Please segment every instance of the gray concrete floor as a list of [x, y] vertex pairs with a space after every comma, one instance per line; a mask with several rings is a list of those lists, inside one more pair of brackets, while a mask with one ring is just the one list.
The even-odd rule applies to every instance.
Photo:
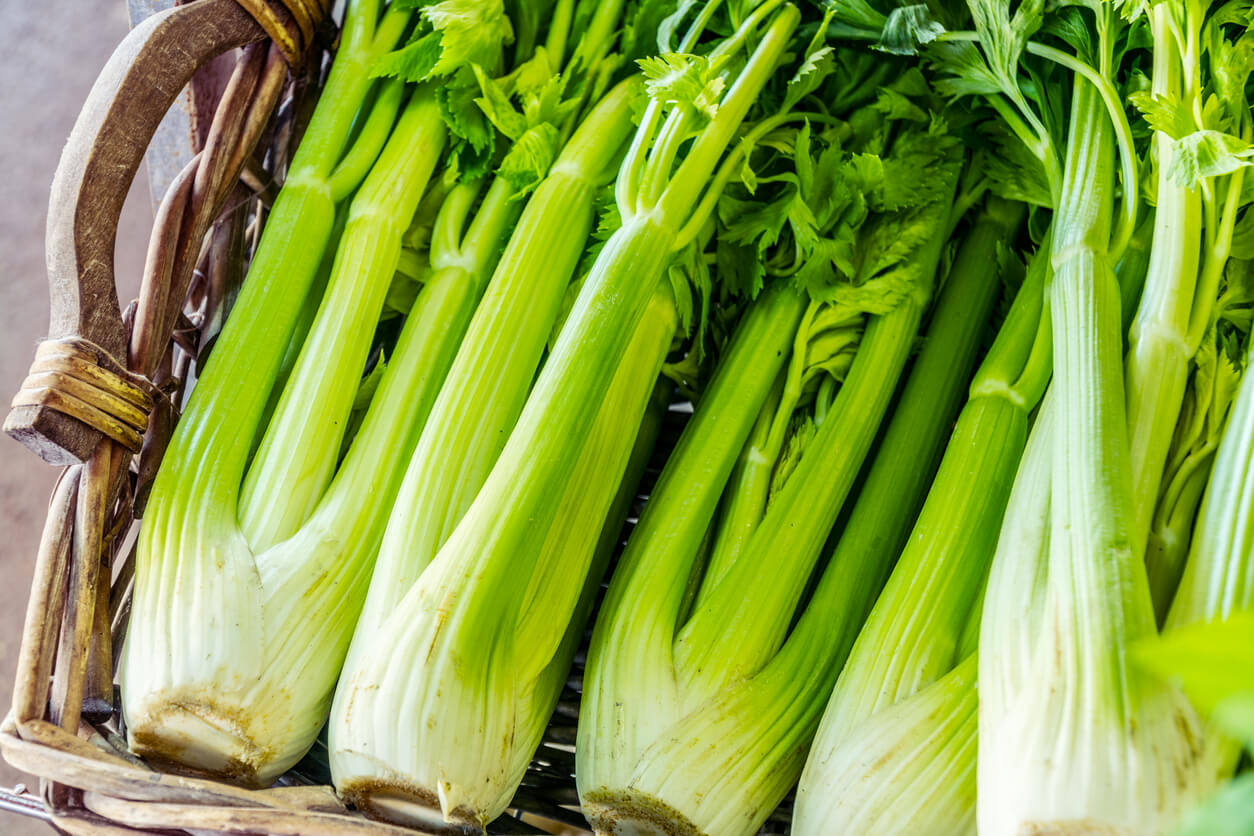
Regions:
[[[47, 327], [48, 311], [43, 245], [48, 189], [65, 138], [96, 75], [128, 28], [124, 0], [0, 0], [0, 15], [6, 48], [0, 51], [0, 407], [6, 408], [30, 364], [33, 348]], [[21, 627], [41, 524], [56, 472], [5, 436], [0, 441], [0, 713], [7, 713]], [[143, 175], [125, 207], [118, 237], [116, 265], [118, 275], [133, 297], [143, 261], [152, 216]], [[45, 825], [0, 811], [0, 834], [7, 836], [40, 836], [51, 832]], [[0, 761], [0, 785], [9, 786], [28, 779]]]

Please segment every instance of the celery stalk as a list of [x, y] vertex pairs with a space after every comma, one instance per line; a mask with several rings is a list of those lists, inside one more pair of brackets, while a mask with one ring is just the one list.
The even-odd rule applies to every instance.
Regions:
[[[1054, 221], [1052, 245], [1054, 276], [1049, 293], [1054, 352], [1052, 462], [1037, 478], [1049, 480], [1048, 536], [1033, 542], [1003, 540], [994, 563], [1006, 566], [998, 572], [1031, 580], [1027, 587], [1009, 591], [1005, 583], [991, 584], [980, 636], [981, 683], [978, 825], [983, 834], [1017, 833], [1026, 827], [1069, 827], [1079, 831], [1162, 832], [1197, 789], [1186, 729], [1192, 721], [1177, 696], [1155, 687], [1128, 667], [1127, 648], [1137, 637], [1154, 634], [1155, 624], [1136, 521], [1121, 359], [1120, 296], [1111, 264], [1120, 246], [1112, 232], [1115, 129], [1091, 77], [1077, 77], [1072, 100], [1062, 188]], [[1111, 4], [1103, 4], [1098, 15], [1098, 73], [1109, 75], [1118, 18]], [[1013, 604], [994, 600], [1005, 593]]]
[[[584, 810], [597, 832], [752, 833], [792, 783], [852, 635], [884, 573], [885, 554], [901, 542], [927, 482], [926, 462], [936, 454], [974, 358], [980, 323], [995, 299], [995, 273], [986, 269], [997, 248], [1014, 230], [1016, 213], [1008, 220], [984, 216], [959, 255], [920, 357], [834, 557], [800, 620], [780, 652], [754, 669], [734, 656], [719, 660], [718, 666], [748, 672], [717, 689], [683, 678], [677, 647], [683, 639], [684, 588], [714, 517], [718, 492], [728, 489], [736, 450], [762, 435], [760, 414], [775, 415], [783, 323], [769, 324], [777, 316], [804, 328], [793, 293], [776, 288], [752, 307], [653, 493], [613, 580], [595, 630], [586, 673], [576, 771]], [[744, 553], [722, 571], [707, 568], [706, 581], [720, 588], [733, 581], [744, 562], [762, 561], [766, 542], [774, 545], [768, 565], [775, 576], [810, 556], [779, 535], [788, 525], [767, 529], [773, 514], [788, 519], [793, 527], [830, 529], [840, 505], [828, 505], [822, 522], [810, 522], [815, 512], [786, 503], [820, 503], [834, 478], [830, 467], [806, 467], [806, 462], [832, 463], [831, 451], [851, 435], [828, 430], [841, 413], [833, 406], [780, 492], [771, 500]], [[757, 590], [745, 584], [743, 621], [761, 614]], [[918, 256], [925, 277], [940, 249], [934, 243]], [[857, 391], [858, 358], [840, 392]], [[857, 357], [870, 369], [862, 353], [874, 350], [873, 323]], [[907, 299], [904, 316], [892, 311], [878, 319], [918, 316]], [[800, 478], [807, 491], [789, 494]]]
[[[355, 389], [335, 382], [355, 380], [365, 366], [374, 329], [400, 256], [401, 240], [445, 145], [445, 131], [438, 104], [429, 88], [413, 92], [386, 146], [352, 201], [329, 282], [316, 317], [246, 476], [239, 501], [240, 526], [253, 551], [261, 552], [292, 536], [312, 512], [334, 474]], [[309, 421], [310, 404], [317, 404], [322, 420]], [[388, 86], [399, 94], [400, 85], [394, 82]]]
[[[1026, 438], [1028, 415], [1045, 385], [1033, 357], [1042, 354], [1038, 339], [1047, 258], [1038, 255], [1002, 329], [972, 385], [970, 398], [959, 416], [936, 477], [898, 563], [857, 638], [827, 706], [801, 780], [793, 828], [799, 833], [817, 833], [833, 827], [869, 833], [897, 833], [903, 819], [887, 801], [900, 792], [903, 799], [925, 789], [930, 802], [931, 826], [938, 832], [962, 832], [974, 811], [974, 676], [966, 676], [972, 704], [969, 741], [946, 737], [959, 752], [946, 745], [936, 750], [898, 749], [867, 761], [856, 752], [861, 728], [889, 729], [903, 711], [909, 717], [914, 708], [899, 707], [952, 669], [962, 654], [960, 643], [980, 594], [1013, 478]], [[934, 776], [954, 783], [923, 787], [892, 785], [900, 769], [920, 769], [920, 776], [929, 776], [923, 750], [943, 761], [969, 749], [969, 769], [941, 771]], [[1022, 211], [1003, 204], [1000, 211], [1007, 219], [984, 220], [987, 250], [1014, 229]], [[903, 726], [891, 738], [923, 747], [928, 729]], [[875, 802], [864, 807], [854, 793], [873, 785]], [[941, 691], [962, 702], [956, 681]], [[860, 763], [868, 773], [851, 779]]]
[[[1196, 624], [1220, 621], [1244, 610], [1254, 609], [1254, 493], [1250, 463], [1254, 458], [1254, 381], [1245, 375], [1234, 403], [1228, 425], [1215, 457], [1180, 585], [1171, 606], [1164, 630], [1164, 641], [1174, 631]], [[1205, 754], [1203, 760], [1217, 777], [1231, 777], [1241, 753], [1241, 743], [1212, 725], [1208, 726], [1202, 744]], [[1157, 643], [1150, 641], [1143, 649], [1151, 657]]]
[[1247, 376], [1242, 382], [1210, 475], [1195, 534], [1180, 586], [1172, 603], [1167, 630], [1193, 623], [1225, 617], [1239, 610], [1254, 608], [1254, 485], [1254, 474], [1248, 464], [1254, 459], [1254, 380]]
[[[330, 763], [337, 788], [358, 805], [388, 819], [427, 827], [450, 821], [480, 828], [505, 808], [523, 776], [547, 723], [574, 654], [595, 583], [590, 570], [607, 559], [600, 533], [633, 449], [634, 435], [623, 436], [624, 416], [643, 415], [677, 324], [668, 294], [660, 294], [631, 341], [631, 357], [618, 371], [559, 502], [558, 512], [548, 531], [538, 532], [540, 559], [529, 583], [522, 569], [505, 561], [463, 567], [439, 557], [402, 601], [392, 622], [384, 624], [391, 646], [402, 652], [429, 628], [429, 611], [462, 585], [494, 598], [499, 609], [489, 621], [483, 612], [453, 612], [439, 628], [471, 636], [467, 651], [442, 654], [420, 666], [398, 666], [390, 655], [372, 654], [357, 657], [339, 693], [351, 695], [351, 705], [336, 704], [329, 729]], [[487, 638], [480, 625], [491, 626], [502, 617], [515, 627], [508, 637], [520, 647], [539, 641], [557, 645], [543, 665], [533, 671], [504, 665], [500, 656], [475, 652]], [[574, 596], [562, 605], [583, 616], [557, 629], [551, 616], [560, 595]], [[395, 724], [393, 711], [415, 719], [409, 734]], [[455, 714], [441, 703], [445, 695], [462, 698]], [[492, 712], [468, 698], [492, 700]], [[465, 733], [465, 724], [474, 723], [475, 735]]]
[[[369, 644], [463, 516], [495, 462], [525, 402], [567, 286], [592, 229], [595, 187], [620, 154], [629, 131], [634, 84], [625, 84], [608, 96], [592, 113], [565, 148], [547, 178], [532, 195], [501, 256], [435, 408], [435, 419], [427, 426], [409, 462], [406, 477], [389, 524], [363, 614], [362, 635]], [[455, 254], [451, 261], [483, 264], [495, 252], [496, 240], [488, 240], [472, 255]]]
[[844, 733], [841, 743], [823, 761], [823, 786], [834, 790], [829, 793], [812, 792], [796, 809], [792, 833], [831, 833], [886, 834], [925, 833], [937, 836], [956, 836], [975, 833], [976, 765], [978, 693], [975, 684], [977, 660], [971, 655], [936, 680], [867, 717]]
[[[675, 649], [676, 675], [683, 687], [685, 705], [691, 709], [734, 681], [758, 671], [779, 649], [815, 561], [866, 455], [891, 398], [893, 385], [904, 367], [927, 300], [926, 292], [919, 292], [869, 324], [854, 363], [815, 439], [766, 513], [743, 554], [697, 607], [677, 635]], [[931, 243], [933, 256], [921, 259], [934, 272], [943, 240], [936, 236]], [[794, 556], [785, 563], [768, 559], [768, 552]], [[945, 202], [933, 212], [948, 213]]]
[[[633, 181], [631, 199], [619, 203], [624, 223], [603, 247], [512, 431], [473, 502], [392, 616], [398, 626], [381, 653], [367, 653], [339, 691], [332, 728], [332, 768], [341, 793], [403, 818], [422, 807], [438, 807], [445, 819], [480, 825], [502, 811], [539, 737], [543, 709], [535, 691], [567, 644], [567, 626], [575, 617], [592, 559], [589, 548], [550, 552], [545, 548], [607, 395], [619, 385], [639, 394], [632, 406], [616, 409], [619, 475], [677, 324], [673, 300], [658, 290], [665, 268], [724, 151], [784, 53], [799, 16], [795, 8], [767, 3], [730, 38], [715, 62], [721, 69], [751, 36], [759, 41], [713, 115], [688, 146], [688, 128], [698, 127], [696, 108], [682, 104], [666, 115], [656, 99], [647, 108], [618, 182]], [[638, 333], [652, 334], [650, 350], [631, 349]], [[399, 715], [413, 734], [398, 740], [392, 725]], [[605, 507], [598, 518], [577, 521], [599, 532]], [[391, 663], [398, 656], [414, 661], [404, 672]], [[680, 163], [675, 135], [688, 149]], [[770, 15], [759, 38], [756, 25]]]
[[[157, 479], [137, 550], [135, 603], [120, 676], [131, 746], [139, 753], [250, 784], [264, 784], [293, 764], [312, 743], [325, 715], [366, 586], [388, 508], [400, 482], [402, 460], [416, 439], [474, 303], [459, 286], [434, 281], [415, 306], [354, 443], [340, 465], [343, 436], [380, 309], [399, 260], [402, 238], [446, 141], [443, 119], [430, 85], [406, 93], [398, 82], [386, 82], [371, 102], [369, 72], [411, 24], [411, 10], [394, 6], [374, 25], [378, 4], [363, 3], [350, 10], [340, 57], [279, 199], [248, 282], [184, 416]], [[272, 415], [265, 419], [283, 361], [300, 326], [300, 313], [335, 217], [334, 202], [354, 192], [326, 290]], [[285, 223], [284, 200], [313, 200], [325, 208], [310, 215], [306, 204], [299, 231]], [[259, 433], [263, 437], [251, 464], [248, 456]], [[277, 234], [282, 253], [265, 242]], [[319, 417], [310, 421], [310, 404], [319, 405]], [[340, 151], [354, 129], [353, 146]]]
[[[1185, 396], [1191, 361], [1202, 334], [1190, 334], [1198, 306], [1208, 307], [1214, 301], [1196, 297], [1208, 283], [1200, 274], [1203, 248], [1203, 199], [1201, 187], [1181, 184], [1173, 166], [1175, 159], [1174, 139], [1158, 130], [1154, 135], [1158, 178], [1154, 236], [1146, 285], [1130, 332], [1126, 376], [1129, 431], [1137, 531], [1143, 549], [1148, 539], [1175, 428]], [[1154, 39], [1152, 94], [1163, 100], [1190, 103], [1202, 101], [1201, 55], [1196, 48], [1205, 9], [1192, 0], [1176, 8], [1160, 3], [1147, 12]], [[1163, 563], [1161, 549], [1146, 553], [1156, 609], [1165, 613], [1181, 567]], [[1221, 270], [1224, 254], [1217, 252], [1206, 257], [1206, 270], [1214, 270], [1216, 256]]]

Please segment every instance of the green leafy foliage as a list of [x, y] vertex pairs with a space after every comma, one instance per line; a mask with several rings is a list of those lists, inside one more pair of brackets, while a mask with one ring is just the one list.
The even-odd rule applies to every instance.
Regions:
[[815, 91], [836, 70], [834, 50], [828, 45], [826, 34], [832, 20], [836, 13], [836, 6], [830, 4], [826, 9], [822, 20], [816, 29], [804, 52], [804, 58], [793, 75], [786, 84], [783, 109], [790, 110], [794, 108], [806, 97]]
[[442, 2], [421, 6], [422, 22], [405, 46], [381, 57], [374, 67], [374, 75], [396, 77], [413, 83], [449, 75], [470, 64], [493, 68], [500, 65], [504, 47], [513, 41], [513, 29], [500, 0], [444, 0]]
[[708, 118], [713, 118], [717, 110], [717, 103], [725, 88], [725, 82], [721, 75], [715, 72], [706, 58], [699, 55], [664, 53], [658, 56], [641, 59], [637, 62], [646, 80], [646, 90], [649, 96], [657, 100], [682, 106], [690, 106]]
[[904, 55], [911, 55], [916, 53], [920, 45], [925, 45], [932, 42], [945, 31], [945, 27], [934, 18], [926, 4], [921, 3], [912, 5], [899, 6], [890, 13], [883, 27], [878, 46], [884, 51]]
[[1196, 187], [1202, 180], [1226, 175], [1249, 166], [1254, 158], [1254, 145], [1231, 135], [1211, 130], [1200, 130], [1178, 139], [1175, 144], [1173, 162], [1168, 174], [1179, 184], [1188, 187]]
[[378, 76], [394, 77], [413, 82], [419, 82], [429, 78], [440, 61], [442, 50], [441, 44], [442, 34], [432, 31], [427, 31], [401, 48], [382, 56], [375, 65], [374, 74]]
[[1010, 13], [1010, 4], [996, 0], [972, 0], [968, 4], [971, 10], [975, 28], [979, 35], [987, 67], [1003, 92], [1012, 98], [1019, 97], [1018, 75], [1020, 58], [1029, 39], [1043, 22], [1045, 0], [1024, 0], [1018, 4], [1013, 14]]
[[501, 79], [492, 79], [479, 68], [475, 68], [476, 81], [481, 95], [474, 101], [492, 126], [511, 142], [497, 169], [499, 175], [506, 178], [514, 188], [517, 198], [526, 195], [543, 180], [560, 150], [561, 138], [558, 127], [570, 116], [578, 105], [578, 101], [564, 98], [565, 79], [553, 70], [546, 52], [541, 47], [533, 59], [520, 67], [509, 76]]
[[496, 142], [495, 132], [491, 123], [477, 104], [479, 89], [472, 72], [464, 68], [455, 78], [437, 88], [435, 92], [445, 122], [452, 138], [451, 151], [444, 178], [451, 182], [475, 179], [491, 171]]
[[[948, 198], [952, 188], [957, 140], [950, 134], [946, 120], [935, 111], [936, 99], [920, 71], [907, 69], [843, 121], [804, 122], [765, 133], [746, 154], [752, 175], [726, 191], [719, 205], [720, 227], [718, 250], [719, 278], [753, 297], [760, 289], [767, 273], [783, 273], [815, 300], [839, 303], [872, 313], [886, 313], [908, 294], [916, 277], [899, 268], [933, 232], [935, 219], [927, 208]], [[831, 53], [832, 64], [839, 65], [844, 56]], [[825, 49], [811, 43], [810, 56]], [[841, 84], [840, 78], [829, 75], [829, 83]]]

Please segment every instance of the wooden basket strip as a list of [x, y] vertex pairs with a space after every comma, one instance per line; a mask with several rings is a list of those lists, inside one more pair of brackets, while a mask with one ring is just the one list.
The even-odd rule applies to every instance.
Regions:
[[[71, 787], [97, 791], [136, 802], [153, 802], [226, 806], [264, 806], [269, 797], [261, 793], [207, 780], [160, 773], [135, 767], [119, 756], [111, 754], [46, 721], [35, 721], [16, 728], [6, 725], [0, 732], [0, 745], [7, 760], [18, 768]], [[282, 796], [274, 798], [275, 805], [285, 804]]]
[[311, 810], [291, 810], [232, 807], [208, 807], [203, 805], [167, 803], [161, 802], [138, 804], [92, 791], [83, 793], [84, 804], [90, 810], [108, 819], [137, 828], [177, 827], [203, 829], [218, 833], [247, 834], [263, 833], [308, 836], [410, 836], [419, 831], [366, 820], [345, 811], [337, 814]]
[[113, 442], [103, 440], [82, 470], [72, 542], [68, 596], [65, 619], [58, 651], [58, 673], [53, 686], [52, 720], [66, 730], [78, 730], [84, 694], [89, 643], [94, 623], [101, 563], [101, 546], [111, 499], [109, 494], [116, 479], [112, 468], [120, 465], [125, 451]]
[[39, 719], [44, 715], [49, 683], [52, 676], [57, 639], [64, 611], [66, 582], [75, 504], [80, 482], [81, 466], [74, 466], [63, 472], [54, 489], [37, 556], [31, 595], [29, 599], [20, 647], [13, 699], [13, 710], [19, 723]]
[[[164, 353], [158, 338], [167, 339], [183, 303], [204, 238], [263, 129], [266, 120], [277, 104], [288, 68], [273, 45], [255, 44], [246, 47], [219, 106], [205, 147], [185, 170], [186, 184], [179, 182], [169, 193], [161, 214], [170, 227], [161, 226], [154, 234], [158, 255], [149, 257], [136, 314], [137, 329], [132, 334], [129, 364], [133, 371], [150, 376]], [[118, 498], [117, 487], [130, 465], [130, 456], [112, 442], [102, 442], [87, 464], [79, 501], [80, 512], [71, 565], [69, 614], [61, 644], [66, 675], [55, 677], [54, 718], [63, 718], [62, 727], [76, 728], [84, 697], [91, 629], [96, 624], [104, 625], [104, 615], [96, 617], [97, 601], [108, 599], [107, 580], [100, 582], [100, 565], [111, 563], [103, 550], [105, 517]], [[90, 695], [94, 711], [105, 711], [112, 702], [111, 672], [107, 689], [100, 670]], [[91, 514], [83, 514], [86, 497], [92, 497]], [[104, 655], [103, 633], [96, 642]]]
[[[49, 820], [58, 830], [72, 836], [135, 836], [137, 832], [134, 828], [117, 824], [88, 811], [75, 809], [69, 809], [51, 814]], [[187, 831], [179, 830], [162, 829], [142, 831], [150, 836], [187, 836]]]
[[[264, 804], [247, 792], [207, 782], [188, 784], [182, 779], [146, 772], [115, 756], [105, 754], [65, 730], [78, 728], [85, 695], [98, 710], [112, 699], [111, 620], [108, 602], [110, 556], [119, 533], [129, 525], [132, 496], [126, 471], [132, 458], [109, 442], [102, 442], [84, 466], [68, 469], [54, 493], [41, 544], [23, 639], [14, 701], [15, 719], [0, 734], [0, 745], [10, 763], [45, 778], [45, 800], [74, 832], [126, 832], [64, 812], [72, 796], [58, 789], [78, 785], [109, 791], [115, 783], [123, 794], [142, 798], [144, 786], [159, 788], [154, 797], [166, 803], [183, 801], [170, 788], [181, 790], [196, 805]], [[259, 140], [282, 92], [287, 69], [276, 48], [265, 44], [250, 47], [237, 67], [196, 165], [188, 169], [185, 187], [172, 190], [155, 235], [157, 258], [150, 258], [138, 318], [128, 365], [144, 372], [170, 368], [172, 359], [168, 334], [179, 314], [203, 239]], [[63, 729], [42, 720], [48, 708], [49, 682], [54, 682], [51, 716]], [[89, 660], [93, 667], [89, 686], [86, 677]]]

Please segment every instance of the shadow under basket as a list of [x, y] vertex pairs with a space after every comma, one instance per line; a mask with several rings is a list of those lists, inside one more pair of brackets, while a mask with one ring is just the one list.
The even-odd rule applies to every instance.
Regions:
[[[52, 307], [50, 328], [4, 428], [51, 464], [65, 467], [50, 501], [23, 632], [12, 709], [0, 727], [0, 753], [15, 767], [39, 777], [38, 789], [0, 790], [0, 808], [44, 819], [68, 834], [270, 833], [285, 836], [334, 836], [464, 832], [437, 817], [405, 827], [373, 820], [340, 800], [330, 786], [325, 739], [270, 788], [255, 790], [179, 773], [171, 765], [146, 761], [128, 751], [113, 666], [129, 615], [137, 521], [185, 397], [185, 387], [213, 346], [248, 263], [329, 64], [336, 33], [329, 0], [195, 0], [144, 20], [121, 44], [103, 70], [74, 126], [54, 180], [48, 214], [47, 257]], [[179, 97], [191, 119], [193, 156], [170, 185], [157, 214], [138, 300], [121, 309], [113, 273], [113, 247], [122, 204], [162, 118]], [[584, 655], [581, 649], [539, 749], [508, 812], [486, 828], [490, 834], [586, 831], [574, 783], [574, 747]], [[640, 489], [645, 497], [683, 425], [684, 412], [672, 409]], [[786, 832], [788, 803], [770, 818], [763, 833]], [[628, 519], [637, 519], [641, 498]]]

